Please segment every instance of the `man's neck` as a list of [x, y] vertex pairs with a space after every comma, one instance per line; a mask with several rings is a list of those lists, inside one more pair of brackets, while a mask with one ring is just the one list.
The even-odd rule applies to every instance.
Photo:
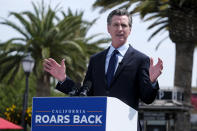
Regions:
[[116, 44], [112, 43], [111, 45], [116, 49], [117, 49], [123, 46], [129, 44], [126, 42], [122, 44]]

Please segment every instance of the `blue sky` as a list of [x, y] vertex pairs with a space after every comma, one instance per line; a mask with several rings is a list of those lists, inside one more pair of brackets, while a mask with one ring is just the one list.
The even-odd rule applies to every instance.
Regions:
[[[163, 61], [164, 65], [163, 74], [158, 78], [161, 88], [173, 88], [174, 82], [174, 78], [175, 56], [175, 45], [168, 39], [161, 45], [157, 51], [155, 51], [155, 47], [156, 45], [160, 40], [162, 38], [169, 34], [166, 32], [159, 35], [154, 38], [149, 42], [147, 42], [148, 37], [150, 36], [153, 31], [154, 30], [147, 31], [147, 27], [152, 22], [144, 22], [140, 19], [138, 15], [137, 15], [133, 17], [133, 25], [131, 34], [129, 38], [128, 37], [128, 42], [135, 48], [151, 57], [153, 57], [155, 62], [157, 62], [157, 58], [160, 57]], [[91, 5], [93, 4], [95, 0], [44, 0], [45, 3], [51, 3], [52, 7], [54, 7], [59, 3], [63, 10], [67, 10], [68, 7], [72, 9], [74, 11], [78, 10], [79, 11], [84, 11], [84, 19], [89, 20], [93, 20], [94, 18], [98, 18], [97, 22], [93, 26], [90, 30], [88, 34], [88, 35], [93, 34], [99, 33], [103, 33], [104, 36], [110, 36], [107, 32], [106, 19], [108, 14], [111, 10], [108, 11], [102, 14], [99, 14], [99, 9], [93, 10], [92, 9]], [[17, 23], [14, 18], [10, 17], [8, 17], [9, 12], [12, 11], [19, 12], [27, 10], [33, 10], [31, 5], [31, 1], [36, 2], [41, 2], [41, 0], [18, 0], [12, 1], [14, 0], [0, 0], [0, 17], [7, 18], [16, 22]], [[1, 42], [15, 36], [18, 36], [18, 34], [10, 28], [7, 27], [3, 25], [0, 25], [0, 40]], [[197, 50], [196, 48], [194, 55], [194, 59], [195, 61], [193, 65], [193, 71], [192, 86], [196, 86], [197, 84]]]

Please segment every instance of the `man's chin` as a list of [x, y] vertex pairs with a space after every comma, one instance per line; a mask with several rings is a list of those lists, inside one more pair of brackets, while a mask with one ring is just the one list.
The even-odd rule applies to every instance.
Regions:
[[118, 43], [122, 45], [123, 44], [126, 42], [125, 39], [120, 39], [119, 38]]
[[125, 40], [123, 41], [118, 41], [114, 42], [114, 47], [117, 48], [121, 46], [126, 43]]

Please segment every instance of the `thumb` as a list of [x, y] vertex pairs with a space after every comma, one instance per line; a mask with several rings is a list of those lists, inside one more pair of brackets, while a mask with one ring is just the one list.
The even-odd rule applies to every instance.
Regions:
[[65, 59], [62, 59], [61, 64], [61, 66], [65, 68]]
[[153, 58], [151, 56], [150, 61], [150, 66], [153, 66]]

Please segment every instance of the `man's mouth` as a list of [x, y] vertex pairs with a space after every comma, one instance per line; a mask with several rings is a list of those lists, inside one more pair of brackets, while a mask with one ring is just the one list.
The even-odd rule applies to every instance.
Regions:
[[125, 35], [122, 34], [116, 34], [116, 36], [121, 37]]

